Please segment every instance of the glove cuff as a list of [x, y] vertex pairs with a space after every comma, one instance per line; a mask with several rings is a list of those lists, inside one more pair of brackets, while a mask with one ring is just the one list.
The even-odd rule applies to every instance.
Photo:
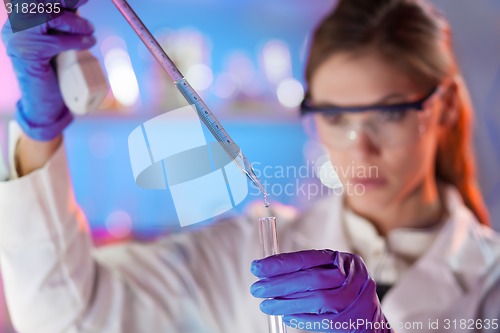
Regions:
[[43, 141], [49, 141], [55, 138], [60, 135], [65, 128], [73, 121], [73, 115], [65, 105], [59, 118], [50, 123], [46, 124], [36, 124], [32, 122], [27, 118], [25, 113], [23, 109], [21, 101], [18, 101], [17, 106], [17, 110], [14, 115], [15, 120], [17, 121], [24, 133], [34, 140]]

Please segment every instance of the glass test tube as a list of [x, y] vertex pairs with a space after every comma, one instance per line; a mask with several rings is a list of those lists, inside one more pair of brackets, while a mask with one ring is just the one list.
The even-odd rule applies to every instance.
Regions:
[[[260, 240], [262, 252], [262, 256], [265, 257], [272, 255], [278, 254], [279, 252], [276, 223], [276, 218], [274, 217], [259, 218], [259, 230]], [[286, 326], [283, 322], [282, 317], [280, 316], [269, 315], [268, 317], [269, 333], [286, 333]]]

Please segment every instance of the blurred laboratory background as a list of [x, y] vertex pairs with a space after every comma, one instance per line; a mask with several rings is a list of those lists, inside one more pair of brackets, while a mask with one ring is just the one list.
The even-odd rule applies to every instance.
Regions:
[[[297, 109], [304, 93], [303, 73], [309, 38], [315, 25], [336, 3], [331, 0], [314, 1], [304, 0], [129, 0], [132, 6], [224, 126], [258, 171], [267, 168], [269, 174], [265, 177], [272, 200], [304, 208], [315, 197], [303, 193], [299, 186], [318, 183], [311, 171], [315, 148], [303, 131]], [[111, 1], [92, 0], [79, 11], [95, 25], [98, 42], [91, 50], [100, 61], [110, 84], [110, 92], [99, 111], [79, 118], [66, 131], [66, 141], [69, 163], [77, 199], [87, 216], [97, 244], [118, 240], [153, 237], [160, 233], [178, 228], [175, 210], [168, 191], [140, 189], [135, 183], [128, 156], [127, 137], [134, 128], [153, 117], [186, 104], [166, 75], [114, 6]], [[434, 0], [435, 4], [446, 14], [453, 28], [456, 53], [476, 108], [475, 127], [475, 144], [480, 185], [490, 211], [494, 227], [500, 229], [500, 0]], [[6, 158], [8, 120], [12, 118], [19, 91], [5, 47], [0, 43], [0, 145]], [[261, 199], [255, 188], [251, 188], [249, 197], [234, 210], [240, 213], [249, 202]], [[5, 8], [0, 8], [0, 24], [6, 20]], [[283, 192], [286, 184], [293, 184], [287, 188], [297, 195]], [[6, 322], [3, 332], [10, 331]]]
[[[314, 193], [304, 196], [303, 182], [317, 182], [314, 176], [315, 148], [304, 133], [296, 110], [304, 94], [303, 72], [309, 38], [317, 21], [334, 6], [335, 0], [312, 2], [304, 0], [289, 1], [169, 0], [133, 0], [129, 2], [184, 74], [264, 178], [272, 200], [303, 207], [315, 197]], [[97, 237], [147, 236], [179, 227], [169, 191], [151, 191], [137, 187], [132, 174], [128, 155], [127, 138], [132, 129], [152, 117], [187, 104], [159, 65], [110, 1], [91, 1], [79, 11], [95, 25], [98, 42], [91, 51], [101, 62], [111, 88], [108, 96], [98, 112], [77, 119], [67, 131], [66, 139], [69, 162], [77, 198], [87, 215], [91, 227]], [[445, 12], [453, 27], [456, 51], [476, 109], [475, 139], [481, 188], [487, 201], [495, 228], [500, 228], [500, 58], [500, 3], [495, 0], [466, 1], [435, 0], [435, 4]], [[5, 48], [0, 44], [0, 114], [1, 118], [0, 141], [5, 155], [7, 122], [12, 116], [19, 92]], [[237, 207], [235, 212], [240, 212], [249, 201], [260, 200], [258, 192], [252, 187], [248, 199]], [[1, 22], [5, 20], [5, 12], [1, 11]], [[305, 167], [298, 175], [300, 165]]]
[[[303, 70], [310, 36], [317, 21], [334, 6], [335, 1], [279, 0], [272, 1], [188, 0], [130, 0], [132, 6], [224, 126], [264, 179], [272, 200], [303, 207], [316, 197], [315, 193], [304, 195], [304, 183], [318, 183], [314, 176], [315, 148], [304, 133], [296, 110], [304, 94]], [[94, 23], [98, 42], [91, 51], [101, 62], [111, 88], [108, 96], [98, 112], [77, 119], [67, 130], [66, 140], [69, 162], [77, 198], [85, 212], [96, 238], [149, 237], [163, 231], [179, 228], [174, 207], [168, 192], [140, 189], [134, 182], [128, 155], [127, 138], [132, 129], [153, 117], [187, 104], [159, 65], [110, 1], [90, 1], [79, 12]], [[456, 51], [476, 109], [475, 139], [480, 185], [488, 204], [495, 228], [500, 229], [500, 47], [500, 3], [495, 0], [435, 0], [435, 4], [445, 12], [453, 27]], [[7, 122], [12, 116], [19, 92], [5, 48], [0, 43], [0, 143], [5, 154], [7, 143]], [[261, 199], [256, 188], [250, 188], [250, 196], [233, 211], [240, 212], [248, 202]], [[4, 10], [0, 12], [2, 22], [6, 19]]]

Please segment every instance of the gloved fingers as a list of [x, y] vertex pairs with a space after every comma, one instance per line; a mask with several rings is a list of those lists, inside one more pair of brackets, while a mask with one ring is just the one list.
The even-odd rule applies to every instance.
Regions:
[[75, 9], [80, 7], [88, 2], [88, 0], [61, 0], [62, 7], [68, 9]]
[[[88, 0], [43, 0], [38, 2], [40, 2], [46, 3], [44, 4], [51, 3], [51, 4], [60, 3], [62, 7], [63, 8], [74, 9], [79, 7], [88, 2]], [[17, 3], [21, 3], [24, 1], [20, 0], [10, 0], [13, 5]]]
[[281, 297], [301, 292], [325, 289], [331, 289], [340, 287], [345, 282], [345, 276], [337, 269], [332, 265], [326, 265], [305, 270], [277, 276], [257, 281], [251, 287], [251, 292], [254, 297], [266, 298], [277, 297]]
[[90, 35], [94, 32], [94, 28], [91, 22], [80, 16], [67, 10], [64, 14], [46, 23], [48, 28], [48, 29], [57, 30], [57, 31], [72, 34]]
[[349, 253], [344, 253], [340, 252], [337, 258], [336, 263], [339, 269], [346, 278], [346, 284], [354, 285], [355, 284], [359, 285], [364, 283], [371, 278], [369, 274], [365, 264], [361, 257], [357, 255]]
[[53, 56], [54, 56], [64, 51], [73, 50], [85, 50], [91, 48], [96, 42], [96, 38], [91, 35], [60, 35], [62, 36], [57, 36], [53, 39], [54, 47], [54, 52]]
[[27, 35], [22, 38], [12, 38], [6, 45], [8, 55], [10, 56], [15, 68], [21, 70], [25, 70], [22, 68], [29, 68], [32, 75], [43, 70], [48, 66], [51, 59], [55, 56], [64, 51], [72, 49], [79, 50], [84, 50], [93, 46], [96, 42], [95, 36], [89, 35], [43, 35], [39, 36]]
[[351, 305], [355, 301], [359, 294], [359, 291], [347, 286], [343, 286], [336, 289], [326, 290], [318, 290], [310, 292], [298, 294], [297, 297], [289, 296], [285, 298], [277, 298], [265, 300], [261, 302], [260, 307], [261, 311], [269, 315], [286, 315], [310, 313], [318, 314], [339, 313]]
[[[45, 24], [21, 32], [13, 33], [7, 21], [2, 31], [2, 39], [9, 55], [12, 58], [28, 60], [32, 60], [39, 63], [50, 60], [54, 56], [65, 50], [72, 49], [80, 50], [89, 48], [95, 44], [95, 38], [91, 35], [93, 31], [93, 26], [86, 20], [71, 12], [66, 12], [61, 16]], [[48, 29], [63, 32], [63, 34], [54, 34], [48, 33]]]
[[267, 257], [263, 259], [253, 261], [251, 267], [251, 272], [256, 276], [260, 278], [270, 277], [307, 269], [319, 266], [333, 264], [338, 252], [326, 249], [324, 250], [310, 250], [279, 254]]

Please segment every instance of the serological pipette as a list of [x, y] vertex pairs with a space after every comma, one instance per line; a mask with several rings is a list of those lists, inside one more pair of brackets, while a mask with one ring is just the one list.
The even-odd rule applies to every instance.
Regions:
[[227, 132], [206, 105], [182, 74], [138, 16], [126, 0], [112, 0], [115, 5], [132, 28], [169, 76], [189, 104], [194, 105], [199, 116], [209, 130], [236, 164], [246, 175], [259, 190], [263, 193], [266, 207], [269, 205], [267, 201], [267, 193], [265, 188], [256, 175], [254, 170], [251, 164], [231, 138]]

